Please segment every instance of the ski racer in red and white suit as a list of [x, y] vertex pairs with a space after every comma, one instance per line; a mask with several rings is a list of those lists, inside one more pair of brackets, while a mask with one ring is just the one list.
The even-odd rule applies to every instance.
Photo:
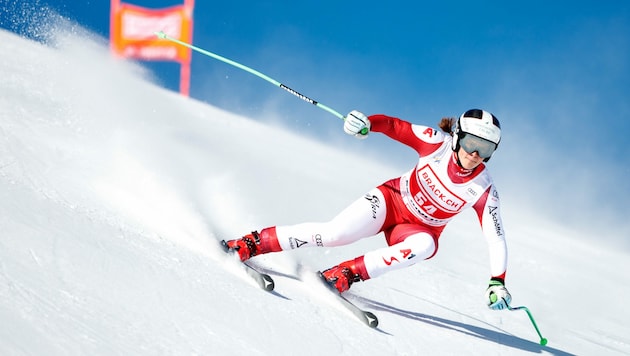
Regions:
[[[309, 247], [329, 247], [345, 245], [384, 232], [388, 247], [375, 250], [327, 270], [323, 273], [340, 292], [347, 290], [353, 282], [377, 277], [389, 271], [409, 266], [434, 256], [437, 251], [440, 234], [451, 219], [465, 209], [472, 207], [476, 212], [489, 249], [490, 269], [491, 278], [487, 293], [488, 305], [493, 309], [501, 309], [512, 299], [504, 286], [507, 264], [507, 249], [500, 211], [499, 196], [486, 167], [482, 160], [487, 161], [498, 144], [499, 137], [487, 139], [495, 142], [485, 159], [479, 156], [484, 147], [471, 146], [474, 142], [464, 141], [463, 136], [478, 140], [485, 134], [469, 129], [480, 136], [464, 132], [459, 123], [472, 118], [463, 115], [458, 122], [459, 137], [455, 132], [455, 137], [430, 127], [418, 125], [393, 117], [382, 115], [373, 115], [367, 118], [359, 112], [353, 111], [348, 118], [355, 112], [357, 127], [348, 129], [350, 119], [346, 119], [346, 132], [362, 138], [370, 131], [379, 132], [415, 150], [420, 157], [415, 167], [400, 177], [392, 179], [373, 189], [350, 205], [328, 222], [311, 222], [294, 225], [269, 227], [231, 242], [243, 260], [257, 254]], [[500, 136], [500, 127], [495, 117], [487, 112], [478, 109], [479, 122], [471, 121], [476, 125], [484, 119], [494, 120]], [[468, 147], [480, 151], [468, 152], [452, 142], [458, 139]], [[250, 237], [255, 243], [244, 244]]]

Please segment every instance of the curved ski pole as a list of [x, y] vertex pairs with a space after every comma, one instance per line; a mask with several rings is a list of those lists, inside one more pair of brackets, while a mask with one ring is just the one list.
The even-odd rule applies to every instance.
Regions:
[[536, 323], [531, 313], [528, 308], [524, 306], [512, 307], [511, 307], [505, 299], [503, 299], [508, 309], [508, 310], [512, 311], [519, 310], [525, 310], [529, 318], [537, 333], [540, 338], [540, 344], [544, 346], [545, 345], [547, 344], [548, 340], [542, 336]]
[[[154, 33], [159, 37], [186, 47], [197, 52], [218, 60], [253, 74], [283, 89], [299, 98], [320, 108], [332, 114], [340, 119], [345, 120], [344, 116], [335, 110], [304, 95], [266, 75], [258, 71], [234, 61], [219, 55], [174, 38], [169, 36], [162, 31]], [[365, 129], [360, 133], [367, 134], [367, 129]]]

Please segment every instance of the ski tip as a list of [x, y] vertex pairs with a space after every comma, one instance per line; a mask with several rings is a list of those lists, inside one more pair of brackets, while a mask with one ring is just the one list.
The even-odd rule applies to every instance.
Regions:
[[364, 314], [365, 321], [367, 326], [368, 326], [371, 328], [377, 328], [378, 326], [378, 319], [375, 314], [365, 311]]
[[263, 274], [262, 276], [261, 274], [262, 279], [261, 283], [261, 287], [265, 290], [270, 292], [274, 290], [275, 286], [274, 280], [268, 275], [267, 274]]

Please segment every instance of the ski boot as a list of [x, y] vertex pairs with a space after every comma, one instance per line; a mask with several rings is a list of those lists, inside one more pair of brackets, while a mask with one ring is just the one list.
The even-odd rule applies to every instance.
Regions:
[[355, 263], [355, 260], [350, 260], [328, 269], [322, 272], [322, 274], [326, 280], [327, 283], [338, 290], [340, 294], [347, 291], [354, 282], [358, 282], [362, 280], [361, 276]]
[[228, 248], [233, 250], [237, 252], [241, 261], [244, 261], [256, 255], [257, 249], [255, 240], [259, 240], [259, 234], [255, 231], [250, 234], [244, 236], [240, 239], [226, 241]]
[[227, 247], [237, 252], [241, 261], [245, 261], [255, 256], [271, 252], [277, 252], [282, 250], [278, 242], [277, 236], [275, 231], [275, 227], [263, 229], [259, 234], [257, 230], [238, 239], [226, 241]]

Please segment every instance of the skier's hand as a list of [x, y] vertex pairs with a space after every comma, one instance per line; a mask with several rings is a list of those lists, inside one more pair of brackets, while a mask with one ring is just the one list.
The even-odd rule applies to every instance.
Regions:
[[352, 135], [358, 138], [363, 139], [367, 137], [370, 130], [371, 124], [367, 116], [357, 110], [353, 110], [345, 117], [344, 122], [344, 130], [347, 134]]
[[495, 310], [499, 310], [506, 309], [508, 305], [511, 301], [511, 295], [505, 287], [503, 282], [497, 279], [491, 279], [485, 295], [487, 304], [489, 308]]

